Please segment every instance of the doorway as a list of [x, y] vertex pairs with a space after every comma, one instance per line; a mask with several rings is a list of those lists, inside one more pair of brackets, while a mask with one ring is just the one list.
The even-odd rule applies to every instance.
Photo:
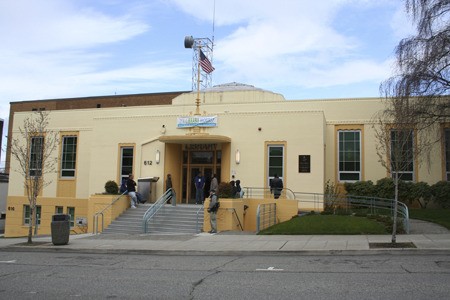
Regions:
[[198, 173], [200, 172], [205, 179], [205, 183], [203, 191], [205, 198], [209, 196], [210, 185], [212, 174], [216, 174], [217, 179], [220, 183], [221, 159], [221, 151], [217, 149], [217, 145], [202, 145], [202, 147], [189, 145], [191, 146], [184, 148], [183, 155], [182, 186], [182, 203], [191, 204], [195, 204], [196, 190], [194, 180]]

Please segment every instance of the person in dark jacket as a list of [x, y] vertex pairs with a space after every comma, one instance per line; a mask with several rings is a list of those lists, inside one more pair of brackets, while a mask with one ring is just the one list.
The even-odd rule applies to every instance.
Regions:
[[271, 180], [270, 189], [271, 187], [271, 192], [273, 192], [275, 200], [276, 199], [278, 199], [280, 197], [282, 189], [283, 189], [283, 182], [281, 178], [279, 178], [277, 174], [274, 174], [274, 178]]
[[208, 232], [210, 233], [217, 233], [217, 209], [216, 205], [218, 202], [218, 198], [215, 190], [211, 190], [210, 193], [210, 198], [211, 200], [207, 210], [210, 215], [210, 219], [211, 231]]
[[[166, 183], [166, 191], [170, 190], [168, 189], [173, 189], [172, 185], [172, 181], [171, 174], [167, 174]], [[170, 196], [167, 202], [168, 203], [170, 204], [171, 202], [172, 196]]]
[[216, 194], [218, 194], [218, 190], [219, 186], [218, 181], [215, 173], [214, 175], [213, 173], [210, 185], [210, 191], [213, 190], [217, 191], [216, 192]]
[[129, 174], [129, 177], [126, 184], [127, 186], [128, 195], [130, 196], [130, 202], [131, 208], [136, 208], [136, 207], [138, 204], [138, 202], [136, 194], [136, 181], [135, 183], [133, 174]]
[[202, 204], [204, 200], [204, 192], [203, 190], [205, 186], [205, 179], [202, 175], [200, 171], [194, 179], [194, 182], [196, 190], [196, 204]]
[[240, 184], [240, 180], [236, 180], [236, 191], [234, 195], [234, 198], [242, 198], [243, 194], [243, 192]]

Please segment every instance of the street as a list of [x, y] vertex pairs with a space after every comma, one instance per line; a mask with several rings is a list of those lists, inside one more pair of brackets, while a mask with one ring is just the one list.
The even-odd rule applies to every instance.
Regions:
[[0, 251], [0, 299], [65, 299], [69, 298], [94, 299], [295, 299], [450, 299], [450, 255], [428, 255], [378, 254], [372, 255], [273, 255], [213, 256], [209, 254], [199, 256], [183, 255], [143, 255], [68, 253], [50, 252], [14, 252]]

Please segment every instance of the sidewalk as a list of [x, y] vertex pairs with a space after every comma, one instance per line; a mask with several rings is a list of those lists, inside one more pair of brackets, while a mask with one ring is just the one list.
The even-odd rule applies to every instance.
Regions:
[[410, 220], [410, 235], [397, 235], [397, 244], [412, 243], [416, 248], [370, 247], [377, 243], [389, 244], [391, 240], [391, 235], [256, 235], [251, 232], [220, 232], [216, 234], [205, 233], [185, 235], [162, 235], [138, 234], [134, 235], [122, 234], [105, 234], [95, 235], [91, 234], [71, 235], [68, 245], [53, 246], [51, 236], [42, 236], [34, 237], [32, 247], [26, 244], [27, 238], [0, 238], [0, 251], [16, 250], [21, 251], [54, 251], [100, 253], [129, 253], [152, 254], [197, 255], [205, 252], [209, 253], [250, 255], [254, 253], [265, 254], [287, 254], [291, 253], [306, 254], [320, 254], [385, 253], [389, 252], [400, 253], [407, 251], [414, 253], [450, 253], [450, 231], [443, 227], [432, 223], [416, 220]]
[[347, 253], [364, 251], [365, 252], [395, 251], [430, 252], [450, 252], [450, 234], [421, 234], [397, 235], [397, 243], [413, 243], [416, 248], [371, 248], [370, 243], [388, 243], [392, 240], [390, 235], [310, 235], [290, 236], [284, 235], [268, 236], [249, 234], [239, 234], [223, 233], [215, 234], [202, 233], [195, 235], [97, 235], [87, 234], [70, 236], [69, 245], [53, 246], [50, 236], [33, 238], [33, 246], [26, 245], [26, 238], [16, 238], [10, 239], [0, 238], [0, 250], [55, 251], [103, 253], [181, 254], [198, 254], [203, 252], [227, 254], [239, 253], [248, 255], [254, 252], [271, 254], [276, 253], [302, 253], [307, 254], [318, 253], [342, 252]]

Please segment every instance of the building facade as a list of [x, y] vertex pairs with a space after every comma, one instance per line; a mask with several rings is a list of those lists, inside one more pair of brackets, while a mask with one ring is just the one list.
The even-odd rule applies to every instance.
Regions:
[[[269, 189], [270, 181], [276, 174], [282, 179], [286, 189], [296, 192], [322, 194], [327, 181], [338, 184], [348, 181], [370, 180], [375, 181], [390, 175], [378, 160], [374, 127], [376, 113], [384, 108], [381, 98], [313, 100], [286, 100], [282, 95], [243, 84], [232, 83], [216, 86], [199, 94], [190, 92], [168, 93], [162, 102], [142, 102], [139, 106], [129, 105], [120, 105], [51, 109], [49, 129], [59, 132], [60, 146], [55, 156], [59, 161], [58, 172], [48, 176], [51, 184], [46, 186], [38, 200], [38, 210], [47, 221], [53, 213], [69, 213], [73, 219], [89, 222], [95, 208], [89, 207], [92, 195], [104, 192], [104, 185], [109, 180], [115, 180], [118, 184], [132, 172], [136, 178], [158, 178], [154, 191], [157, 198], [163, 194], [167, 174], [171, 174], [173, 187], [177, 193], [177, 203], [195, 203], [194, 177], [200, 172], [208, 179], [214, 173], [220, 182], [229, 182], [233, 177], [240, 180], [242, 186], [257, 189]], [[5, 236], [25, 236], [29, 216], [21, 174], [14, 171], [16, 162], [8, 159], [10, 170]], [[422, 166], [412, 161], [411, 180], [431, 183], [449, 179], [449, 143], [444, 142], [433, 149], [431, 167]], [[32, 112], [15, 110], [10, 122], [10, 134], [15, 135], [25, 119]], [[450, 129], [443, 127], [446, 139], [450, 140]], [[43, 102], [36, 101], [27, 105], [39, 107]], [[74, 231], [78, 232], [86, 229], [76, 227], [74, 222]], [[153, 97], [152, 93], [142, 97]], [[65, 101], [51, 100], [56, 103]]]

